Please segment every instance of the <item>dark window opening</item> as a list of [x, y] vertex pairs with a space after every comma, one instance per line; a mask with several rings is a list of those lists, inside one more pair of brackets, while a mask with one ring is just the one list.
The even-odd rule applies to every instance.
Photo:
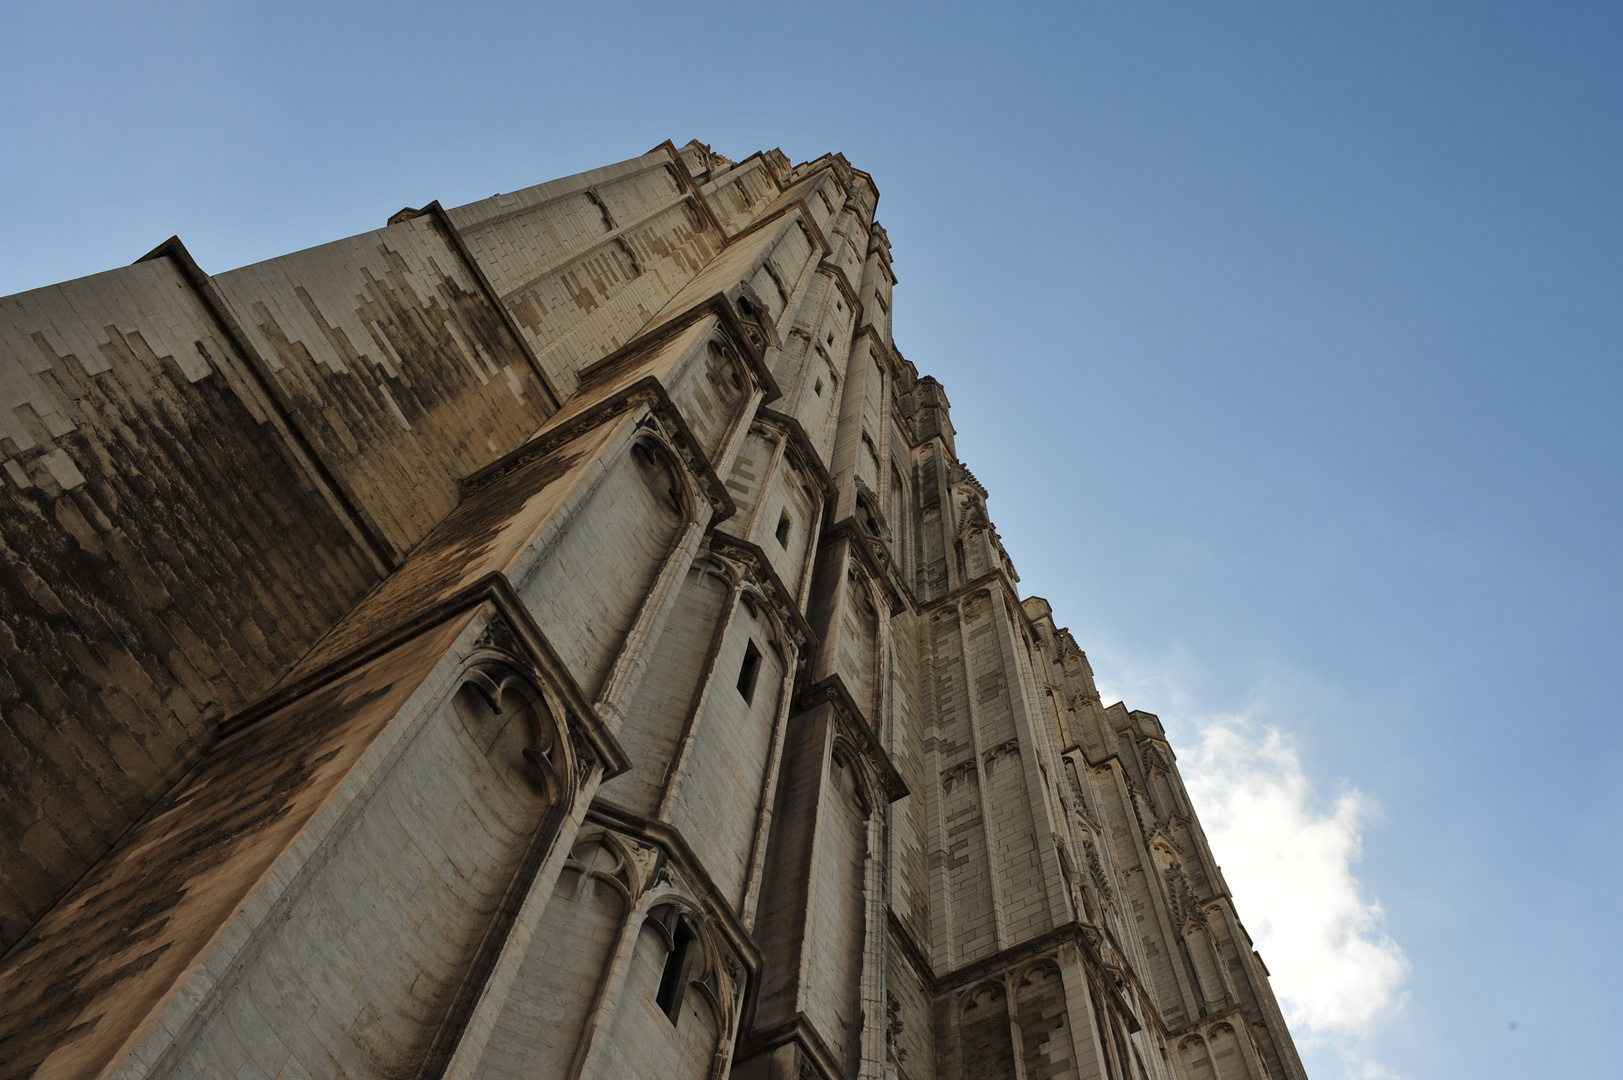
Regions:
[[814, 388], [814, 393], [818, 396], [822, 395], [824, 385], [822, 379], [818, 378], [815, 383]]
[[785, 509], [781, 516], [775, 532], [776, 538], [781, 547], [786, 549], [792, 524], [791, 519]]
[[695, 936], [687, 920], [683, 918], [677, 920], [674, 937], [674, 945], [668, 954], [656, 997], [656, 1004], [674, 1025], [678, 1021], [687, 974], [688, 958]]
[[752, 703], [760, 664], [761, 654], [754, 642], [750, 641], [747, 646], [737, 681], [737, 689], [747, 703]]

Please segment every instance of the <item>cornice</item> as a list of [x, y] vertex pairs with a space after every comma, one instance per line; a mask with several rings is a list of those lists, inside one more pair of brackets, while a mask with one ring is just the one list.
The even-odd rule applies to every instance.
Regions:
[[731, 945], [738, 951], [752, 975], [751, 984], [755, 983], [763, 962], [762, 952], [681, 831], [667, 822], [642, 816], [599, 795], [591, 804], [585, 819], [636, 837], [660, 848], [703, 896]]
[[899, 944], [908, 961], [932, 995], [938, 992], [939, 980], [926, 954], [887, 902], [886, 909], [887, 927], [891, 935]]
[[893, 289], [899, 283], [899, 279], [892, 268], [891, 263], [890, 245], [887, 232], [876, 218], [869, 227], [869, 255], [878, 254], [879, 262]]
[[708, 548], [717, 554], [747, 562], [780, 618], [795, 636], [798, 651], [803, 656], [820, 645], [818, 637], [799, 608], [795, 595], [780, 578], [765, 553], [758, 545], [725, 532], [711, 530], [707, 537]]
[[732, 301], [725, 292], [717, 292], [651, 329], [634, 337], [624, 345], [584, 368], [578, 373], [579, 389], [588, 389], [657, 347], [678, 336], [703, 317], [715, 315], [720, 318], [734, 344], [740, 351], [763, 389], [763, 401], [773, 401], [781, 396], [781, 391], [765, 360], [764, 350], [759, 349], [750, 341]]
[[[1076, 944], [1086, 960], [1100, 975], [1119, 970], [1105, 962], [1091, 936], [1100, 931], [1073, 920], [1036, 937], [1006, 948], [989, 956], [944, 974], [937, 981], [935, 992], [939, 994], [980, 981], [1005, 969], [1050, 953], [1064, 944]], [[1103, 989], [1112, 1000], [1128, 1023], [1129, 1033], [1141, 1030], [1141, 1021], [1118, 988], [1105, 979]], [[1143, 986], [1124, 955], [1119, 969], [1141, 992]]]
[[1192, 1033], [1201, 1034], [1200, 1029], [1219, 1023], [1226, 1022], [1233, 1024], [1237, 1019], [1242, 1026], [1250, 1024], [1245, 1018], [1243, 1005], [1236, 1003], [1221, 1011], [1200, 1016], [1177, 1027], [1166, 1029], [1167, 1041], [1174, 1041]]
[[755, 420], [781, 430], [788, 436], [791, 445], [812, 473], [824, 495], [825, 502], [834, 498], [838, 492], [833, 479], [810, 437], [800, 422], [794, 416], [764, 407], [757, 410]]
[[[954, 450], [947, 442], [946, 437], [939, 432], [921, 437], [916, 436], [913, 430], [912, 417], [900, 418], [898, 409], [892, 412], [893, 423], [900, 431], [909, 451], [915, 451], [932, 442], [938, 442], [949, 461], [953, 460]], [[893, 404], [896, 397], [893, 391]]]
[[[734, 171], [741, 170], [752, 161], [759, 159], [764, 167], [769, 167], [766, 158], [766, 151], [757, 150], [748, 155], [744, 158], [732, 163], [729, 168], [729, 171]], [[776, 183], [776, 177], [773, 182]]]
[[608, 397], [554, 427], [543, 431], [515, 450], [464, 478], [462, 486], [464, 499], [608, 421], [644, 404], [660, 419], [672, 428], [677, 451], [690, 471], [698, 480], [713, 510], [711, 525], [727, 519], [736, 511], [736, 504], [715, 472], [680, 412], [655, 376], [650, 375], [636, 381], [617, 394]]
[[861, 750], [875, 768], [890, 803], [906, 797], [910, 792], [869, 722], [855, 702], [838, 674], [833, 674], [801, 690], [793, 707], [793, 713], [797, 715], [821, 704], [832, 704], [843, 723], [842, 727], [855, 737]]
[[[883, 541], [871, 535], [850, 515], [826, 527], [822, 535], [825, 541], [843, 537], [847, 539], [867, 573], [882, 584], [890, 601], [890, 616], [894, 617], [909, 609], [915, 612], [920, 610], [910, 590], [892, 570], [894, 563]], [[883, 561], [874, 550], [875, 544], [884, 555]]]
[[1028, 629], [1034, 625], [1021, 607], [1018, 594], [1002, 570], [993, 570], [966, 582], [955, 589], [920, 606], [918, 611], [922, 615], [956, 601], [970, 592], [988, 587], [995, 582], [1001, 586], [1002, 590], [1013, 602], [1013, 606], [1019, 611], [1022, 624]]
[[979, 496], [983, 502], [991, 496], [989, 492], [968, 467], [961, 462], [954, 462], [952, 468], [957, 474], [950, 477], [950, 481], [953, 485], [962, 484], [968, 484]]
[[[1077, 919], [1039, 937], [1005, 949], [994, 955], [953, 970], [944, 976], [937, 975], [924, 952], [887, 904], [887, 927], [932, 996], [963, 986], [992, 974], [998, 970], [1041, 955], [1067, 940], [1079, 942], [1086, 958], [1102, 971], [1113, 970], [1106, 963], [1088, 934], [1089, 929]], [[1130, 962], [1122, 956], [1123, 974], [1133, 983], [1141, 1001], [1147, 1004], [1144, 1011], [1162, 1032], [1166, 1029]], [[1124, 1016], [1134, 1023], [1138, 1023], [1138, 1017], [1121, 994], [1113, 994]]]
[[853, 345], [864, 336], [870, 337], [877, 346], [886, 366], [886, 374], [891, 377], [893, 383], [898, 364], [897, 357], [891, 348], [879, 334], [871, 321], [860, 325], [853, 335]]
[[863, 322], [865, 309], [856, 291], [850, 283], [843, 269], [835, 263], [829, 261], [825, 258], [815, 267], [815, 272], [831, 277], [845, 300], [851, 307], [855, 324], [860, 327], [871, 324]]
[[[717, 229], [725, 247], [751, 234], [767, 223], [778, 218], [796, 206], [802, 208], [804, 221], [817, 244], [826, 252], [831, 249], [803, 200], [797, 200], [768, 214], [752, 220], [731, 236], [727, 235], [700, 185], [687, 170], [670, 139], [656, 148], [664, 147], [677, 163], [695, 199], [702, 204], [705, 215]], [[800, 181], [793, 181], [787, 188], [763, 152], [757, 151], [728, 166], [728, 174], [741, 174], [751, 162], [759, 159], [762, 167], [780, 195]], [[713, 178], [707, 183], [719, 191], [720, 183]]]
[[217, 731], [221, 742], [235, 736], [271, 714], [369, 664], [392, 649], [479, 605], [489, 602], [508, 623], [539, 679], [556, 689], [570, 711], [567, 721], [585, 736], [604, 764], [604, 781], [627, 770], [629, 762], [617, 739], [605, 726], [548, 639], [503, 573], [495, 570], [413, 616], [377, 632], [355, 648], [292, 683], [276, 689], [248, 707], [222, 720]]
[[1089, 758], [1085, 749], [1081, 743], [1075, 743], [1061, 751], [1062, 756], [1067, 754], [1076, 753], [1082, 760], [1085, 766], [1091, 770], [1101, 768], [1114, 763], [1122, 766], [1125, 770], [1125, 764], [1118, 753], [1112, 753], [1096, 761]]
[[[797, 1012], [792, 1019], [765, 1028], [752, 1030], [740, 1043], [734, 1055], [734, 1061], [747, 1061], [787, 1043], [797, 1043], [809, 1058], [818, 1074], [816, 1080], [844, 1080], [847, 1074], [839, 1067], [837, 1058], [817, 1031], [813, 1022], [804, 1012]], [[799, 1080], [804, 1080], [806, 1074], [802, 1071]]]
[[794, 210], [799, 210], [802, 222], [813, 240], [825, 256], [833, 250], [803, 198], [797, 198], [751, 221], [732, 236], [730, 242], [735, 242], [782, 218]]
[[805, 179], [825, 173], [831, 173], [840, 194], [842, 204], [850, 198], [851, 192], [846, 180], [841, 175], [841, 171], [834, 154], [826, 153], [819, 157], [795, 166], [790, 170], [803, 169], [807, 170], [800, 179]]

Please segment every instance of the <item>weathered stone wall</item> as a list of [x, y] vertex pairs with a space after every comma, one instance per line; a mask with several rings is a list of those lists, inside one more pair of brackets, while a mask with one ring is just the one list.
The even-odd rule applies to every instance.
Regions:
[[316, 450], [398, 558], [413, 547], [457, 503], [459, 480], [525, 441], [557, 407], [523, 349], [481, 287], [475, 269], [465, 264], [440, 217], [425, 214], [386, 228], [216, 276], [213, 281], [273, 376], [276, 388]]
[[404, 1074], [422, 1063], [472, 956], [549, 805], [548, 794], [522, 753], [525, 748], [550, 741], [552, 722], [543, 705], [509, 691], [493, 704], [469, 683], [415, 724], [352, 823], [346, 823], [289, 900], [292, 917], [267, 923], [253, 943], [252, 965], [218, 987], [211, 1017], [171, 1048], [152, 1076], [204, 1078], [285, 1069], [291, 1059], [312, 1072]]
[[532, 348], [559, 398], [572, 395], [581, 370], [623, 345], [722, 249], [722, 236], [693, 192], [693, 183], [681, 161], [659, 148], [641, 158], [454, 208], [447, 215]]
[[224, 717], [254, 701], [380, 578], [380, 569], [323, 490], [237, 350], [171, 258], [161, 259], [0, 300], [0, 385], [4, 390], [0, 532], [5, 548], [0, 595], [0, 947], [9, 946], [194, 762]]

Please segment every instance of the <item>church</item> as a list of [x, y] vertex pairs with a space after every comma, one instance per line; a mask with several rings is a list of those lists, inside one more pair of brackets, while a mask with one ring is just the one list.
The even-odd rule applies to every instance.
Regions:
[[0, 740], [0, 1078], [335, 1080], [1306, 1080], [1288, 1028], [1190, 803], [1158, 717], [1101, 700], [1087, 658], [1041, 597], [1026, 596], [988, 512], [989, 493], [957, 455], [947, 389], [907, 360], [890, 333], [895, 278], [873, 178], [836, 153], [796, 165], [776, 149], [733, 162], [700, 143], [666, 143], [637, 158], [462, 206], [405, 208], [375, 231], [220, 274], [203, 271], [176, 237], [125, 268], [0, 299]]

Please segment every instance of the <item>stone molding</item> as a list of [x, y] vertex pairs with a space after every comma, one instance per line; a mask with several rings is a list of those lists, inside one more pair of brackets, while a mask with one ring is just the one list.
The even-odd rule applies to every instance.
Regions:
[[714, 882], [682, 832], [668, 823], [639, 815], [599, 795], [594, 799], [586, 815], [586, 821], [629, 836], [658, 849], [662, 858], [677, 869], [702, 900], [730, 945], [736, 950], [750, 972], [748, 1002], [752, 1004], [763, 956], [751, 933]]
[[580, 730], [604, 766], [605, 781], [627, 770], [630, 764], [617, 739], [605, 726], [504, 574], [493, 571], [418, 615], [369, 636], [365, 643], [296, 681], [273, 691], [251, 706], [224, 719], [219, 728], [220, 740], [236, 735], [272, 713], [363, 666], [410, 639], [474, 607], [489, 602], [508, 627], [510, 636], [502, 650], [516, 661], [527, 663], [537, 681], [553, 686], [565, 703], [566, 720], [571, 730]]
[[848, 735], [871, 767], [888, 800], [893, 803], [911, 792], [838, 674], [833, 674], [802, 690], [794, 701], [792, 716], [800, 715], [822, 704], [833, 704], [840, 730]]
[[794, 592], [780, 578], [763, 550], [752, 542], [712, 529], [705, 538], [709, 550], [716, 555], [747, 565], [754, 582], [772, 606], [775, 614], [794, 640], [795, 649], [801, 657], [806, 657], [819, 643], [818, 637], [797, 604]]
[[745, 1061], [762, 1055], [792, 1043], [801, 1053], [801, 1067], [794, 1080], [848, 1080], [833, 1052], [817, 1031], [814, 1022], [803, 1012], [797, 1012], [794, 1018], [764, 1029], [752, 1030], [735, 1052], [735, 1060]]
[[620, 392], [565, 420], [556, 427], [545, 428], [528, 442], [482, 469], [471, 474], [462, 481], [464, 498], [485, 488], [548, 454], [583, 434], [639, 406], [647, 405], [652, 415], [667, 428], [664, 432], [676, 453], [693, 476], [712, 507], [711, 524], [730, 518], [736, 511], [736, 504], [699, 445], [690, 428], [656, 376], [648, 375]]

